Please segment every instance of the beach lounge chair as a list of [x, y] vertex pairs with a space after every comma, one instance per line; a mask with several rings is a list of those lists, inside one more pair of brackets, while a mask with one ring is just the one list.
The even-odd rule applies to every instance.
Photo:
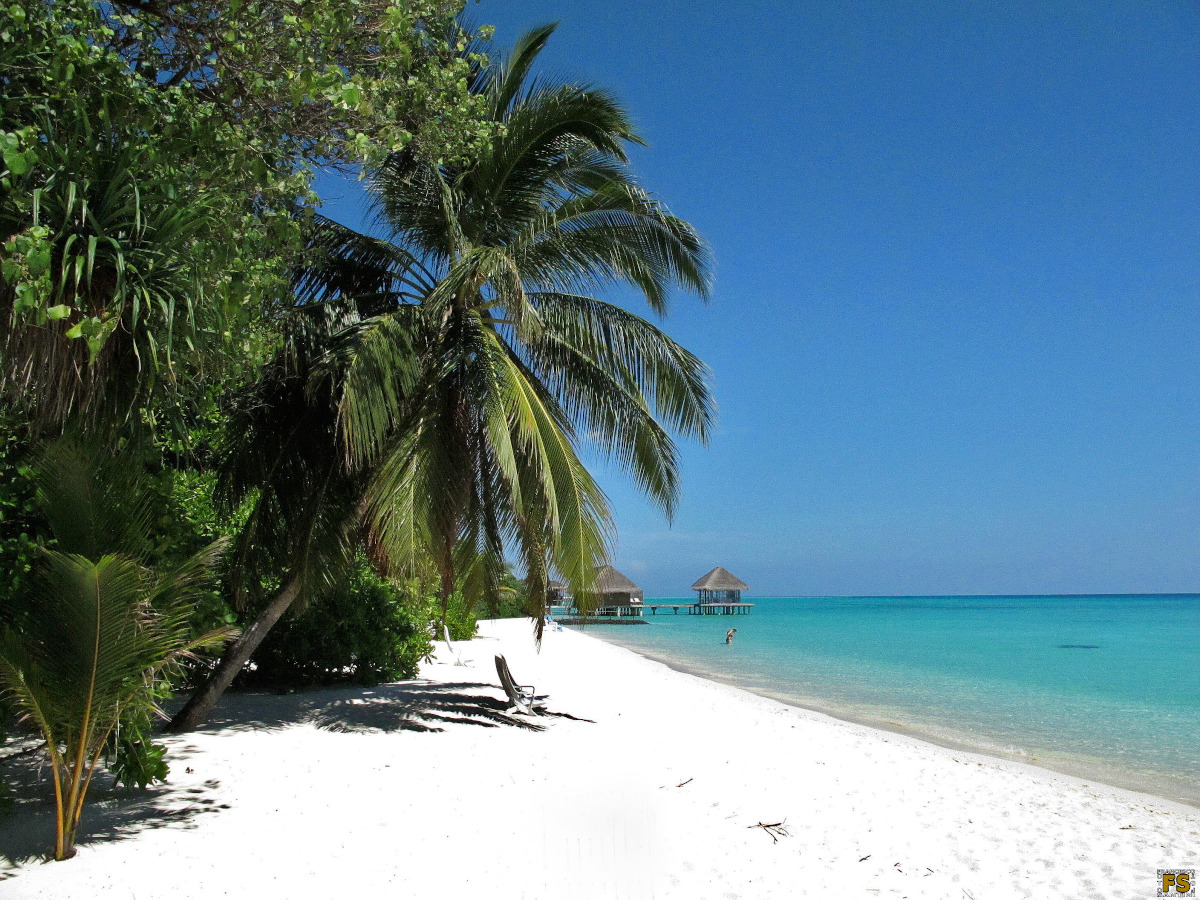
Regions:
[[447, 649], [454, 661], [454, 666], [466, 666], [467, 664], [463, 660], [459, 651], [455, 649], [451, 641], [447, 625], [443, 625], [443, 633], [444, 639]]
[[504, 655], [496, 655], [495, 660], [496, 670], [502, 686], [512, 706], [507, 712], [511, 713], [515, 712], [530, 715], [539, 715], [544, 705], [535, 698], [534, 686], [517, 685], [510, 671]]

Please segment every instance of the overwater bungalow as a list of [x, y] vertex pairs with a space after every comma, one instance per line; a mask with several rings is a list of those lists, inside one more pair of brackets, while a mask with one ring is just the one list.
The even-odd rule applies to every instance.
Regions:
[[596, 586], [599, 596], [595, 611], [596, 616], [634, 616], [639, 617], [643, 615], [644, 593], [634, 582], [611, 566], [606, 565], [597, 569]]
[[567, 592], [567, 585], [558, 581], [552, 580], [547, 583], [547, 607], [558, 606], [563, 606], [569, 599]]
[[691, 589], [699, 592], [694, 611], [700, 614], [741, 614], [748, 613], [754, 604], [741, 602], [741, 592], [750, 589], [747, 584], [722, 567], [716, 567], [693, 584]]

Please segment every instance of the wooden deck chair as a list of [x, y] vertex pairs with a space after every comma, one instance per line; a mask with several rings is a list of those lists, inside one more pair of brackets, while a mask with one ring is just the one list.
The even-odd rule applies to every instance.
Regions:
[[502, 686], [512, 706], [507, 712], [511, 713], [515, 712], [530, 715], [540, 715], [540, 710], [545, 706], [535, 698], [534, 686], [516, 684], [503, 655], [496, 655], [495, 660], [496, 670]]
[[456, 666], [467, 666], [468, 664], [463, 660], [460, 652], [455, 649], [451, 641], [447, 625], [443, 625], [443, 633], [444, 639], [447, 649], [454, 661], [453, 664]]

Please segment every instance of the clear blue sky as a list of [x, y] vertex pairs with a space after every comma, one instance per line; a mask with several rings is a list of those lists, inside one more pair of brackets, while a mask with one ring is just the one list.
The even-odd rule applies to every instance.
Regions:
[[[670, 526], [613, 473], [601, 473], [619, 522], [616, 564], [653, 596], [678, 596], [715, 564], [729, 568], [761, 595], [1200, 591], [1200, 6], [1190, 0], [1110, 2], [698, 2], [486, 0], [468, 9], [477, 22], [497, 25], [496, 45], [507, 47], [521, 30], [552, 20], [562, 24], [542, 58], [550, 72], [610, 88], [625, 102], [651, 146], [633, 157], [642, 182], [707, 237], [718, 263], [715, 296], [709, 307], [680, 295], [665, 328], [713, 367], [721, 423], [710, 447], [684, 446], [684, 500]], [[323, 180], [331, 214], [354, 225], [359, 207], [353, 189]]]

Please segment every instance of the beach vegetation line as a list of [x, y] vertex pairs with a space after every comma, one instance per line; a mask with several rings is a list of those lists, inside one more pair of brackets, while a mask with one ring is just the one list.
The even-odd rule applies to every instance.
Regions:
[[[168, 730], [194, 730], [235, 679], [299, 683], [403, 677], [429, 652], [434, 620], [458, 641], [473, 635], [475, 610], [523, 612], [540, 627], [551, 580], [560, 577], [585, 606], [613, 542], [609, 503], [583, 462], [585, 448], [611, 460], [669, 517], [680, 502], [676, 436], [707, 442], [715, 418], [708, 367], [649, 320], [594, 296], [611, 285], [631, 286], [660, 317], [676, 288], [707, 299], [712, 261], [704, 241], [633, 178], [627, 150], [643, 143], [619, 101], [598, 87], [534, 76], [554, 25], [525, 33], [508, 53], [491, 53], [488, 30], [463, 25], [460, 4], [417, 0], [344, 0], [304, 7], [278, 0], [155, 4], [19, 0], [0, 11], [0, 398], [0, 604], [11, 689], [0, 703], [0, 740], [25, 737], [16, 720], [41, 730], [61, 789], [58, 857], [67, 856], [87, 788], [100, 760], [125, 784], [144, 785], [166, 775], [164, 752], [151, 741], [151, 713], [171, 686], [193, 689]], [[94, 592], [91, 695], [108, 705], [71, 727], [43, 712], [35, 673], [55, 666], [43, 628], [71, 628], [69, 599], [106, 573], [105, 591]], [[46, 507], [40, 466], [53, 466], [64, 434], [95, 483], [127, 485], [102, 496], [108, 542], [78, 554]], [[320, 215], [313, 181], [320, 171], [364, 177], [382, 239]], [[141, 673], [122, 681], [120, 661]], [[517, 553], [518, 580], [504, 554]]]

